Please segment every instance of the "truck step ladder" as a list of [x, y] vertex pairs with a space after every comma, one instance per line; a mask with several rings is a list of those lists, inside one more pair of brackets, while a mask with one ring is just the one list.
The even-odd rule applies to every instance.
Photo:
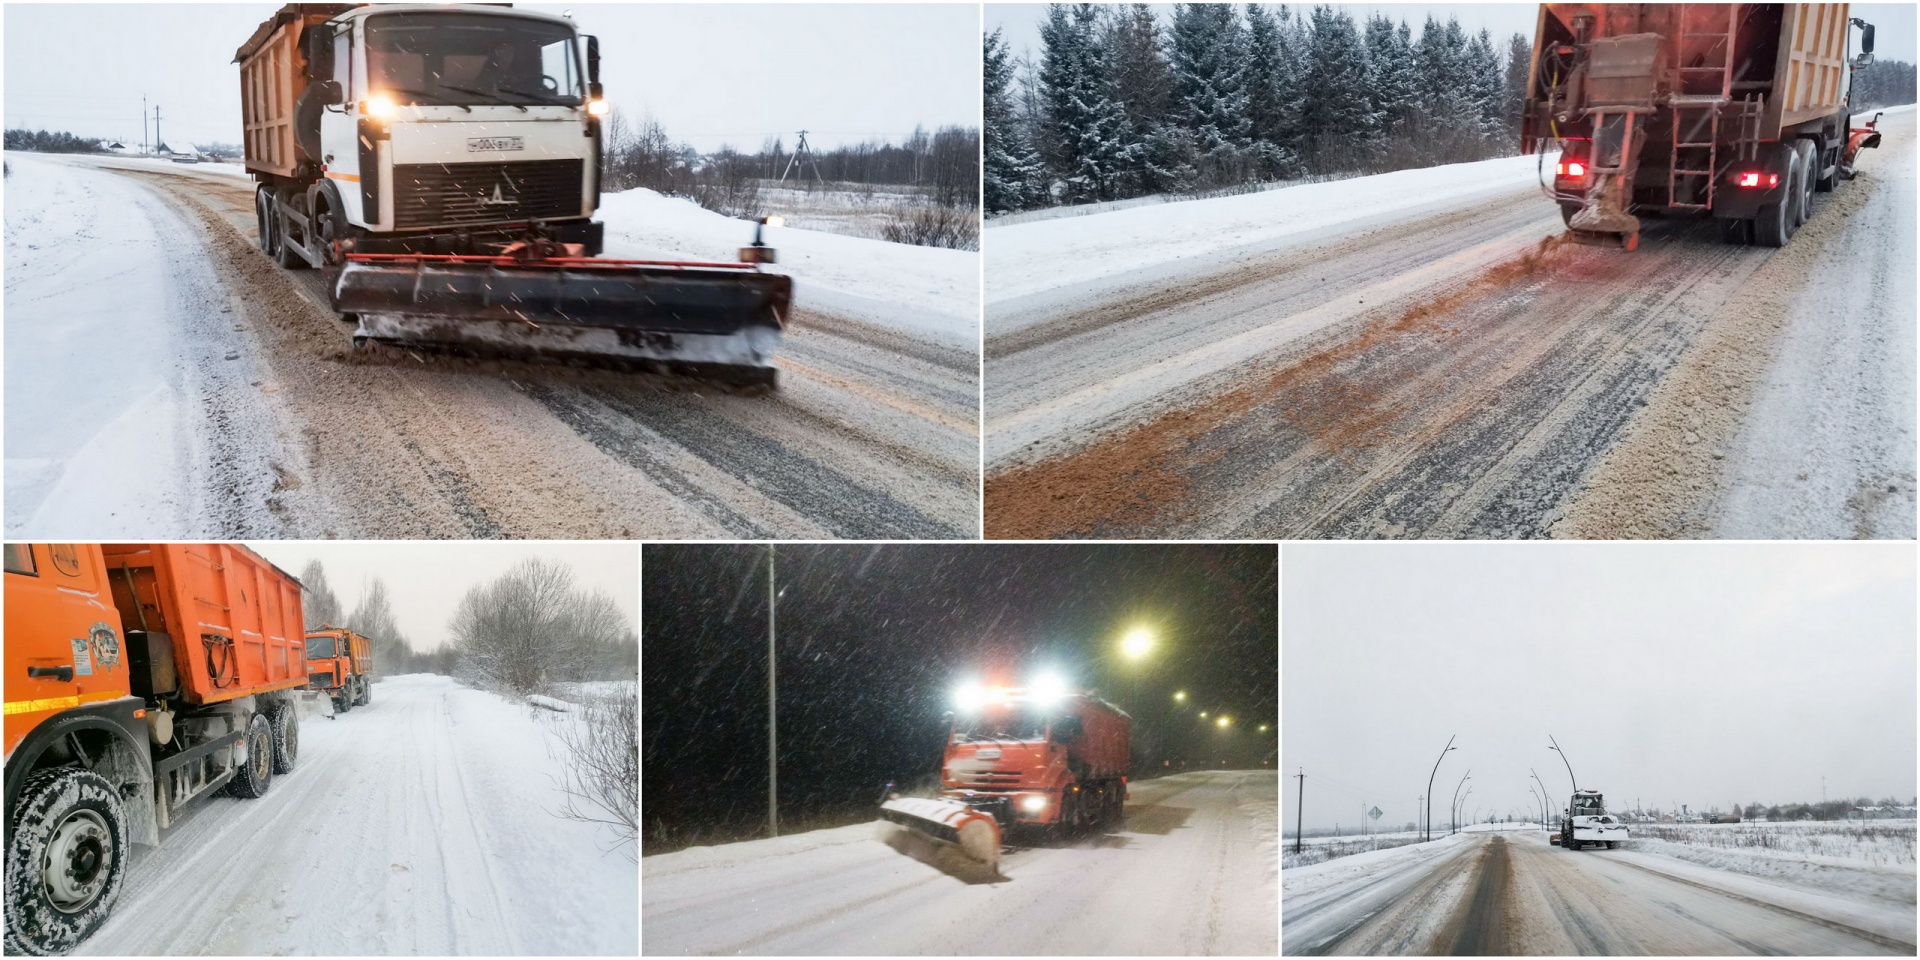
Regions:
[[[1679, 66], [1680, 90], [1669, 97], [1672, 121], [1667, 204], [1672, 209], [1711, 210], [1716, 182], [1721, 121], [1724, 108], [1731, 102], [1734, 68], [1733, 57], [1741, 6], [1736, 4], [1680, 4], [1675, 7], [1683, 58], [1699, 53], [1702, 62]], [[1703, 89], [1711, 86], [1708, 79], [1718, 77], [1717, 92]], [[1724, 7], [1725, 21], [1717, 20]]]

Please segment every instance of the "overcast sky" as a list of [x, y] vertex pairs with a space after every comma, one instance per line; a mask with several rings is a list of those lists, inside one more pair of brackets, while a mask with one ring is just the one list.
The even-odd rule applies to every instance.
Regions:
[[[1409, 22], [1416, 39], [1428, 14], [1442, 22], [1457, 16], [1470, 35], [1487, 28], [1499, 42], [1518, 32], [1532, 40], [1539, 5], [1528, 3], [1485, 3], [1481, 4], [1355, 4], [1335, 5], [1350, 10], [1361, 23], [1376, 10], [1394, 19]], [[1915, 4], [1853, 4], [1850, 14], [1876, 24], [1876, 55], [1885, 58], [1915, 62]], [[1037, 52], [1039, 26], [1045, 18], [1046, 4], [988, 4], [985, 8], [985, 31], [1003, 27], [1015, 50], [1031, 48]], [[1152, 4], [1164, 19], [1171, 16], [1173, 4]], [[1291, 4], [1296, 11], [1311, 11], [1311, 4]], [[1504, 41], [1495, 45], [1504, 51]]]
[[374, 577], [385, 580], [400, 628], [415, 649], [431, 649], [447, 641], [446, 627], [465, 591], [490, 581], [528, 557], [538, 557], [570, 566], [580, 588], [605, 590], [638, 629], [639, 549], [633, 544], [391, 542], [387, 543], [296, 543], [249, 541], [248, 546], [297, 578], [309, 560], [319, 558], [343, 608], [351, 612]]
[[1408, 823], [1449, 735], [1459, 735], [1434, 781], [1438, 825], [1463, 774], [1482, 813], [1525, 810], [1530, 767], [1562, 805], [1573, 784], [1547, 736], [1557, 737], [1584, 788], [1602, 790], [1610, 807], [1686, 803], [1695, 808], [1819, 800], [1823, 774], [1831, 797], [1915, 796], [1915, 551], [1911, 544], [1589, 544], [1287, 545], [1283, 550], [1282, 731], [1284, 823], [1295, 823], [1296, 773], [1304, 769], [1306, 826], [1353, 825], [1362, 799], [1381, 807], [1383, 824]]
[[[527, 9], [572, 13], [583, 32], [600, 36], [606, 94], [617, 110], [654, 115], [674, 138], [708, 151], [725, 143], [756, 150], [767, 135], [781, 134], [791, 147], [796, 129], [808, 128], [810, 143], [821, 148], [873, 138], [903, 140], [918, 125], [979, 125], [979, 10], [975, 4], [523, 4]], [[9, 4], [5, 6], [5, 120], [7, 127], [62, 129], [86, 136], [140, 138], [142, 94], [161, 107], [163, 137], [198, 142], [240, 142], [239, 68], [231, 62], [235, 50], [280, 4]]]

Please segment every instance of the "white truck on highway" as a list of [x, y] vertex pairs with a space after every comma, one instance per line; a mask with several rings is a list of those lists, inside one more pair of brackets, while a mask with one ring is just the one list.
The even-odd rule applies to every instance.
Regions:
[[1558, 837], [1561, 845], [1570, 850], [1579, 850], [1589, 843], [1603, 844], [1610, 849], [1617, 843], [1630, 839], [1628, 827], [1620, 820], [1605, 812], [1602, 794], [1598, 791], [1576, 789], [1562, 818]]

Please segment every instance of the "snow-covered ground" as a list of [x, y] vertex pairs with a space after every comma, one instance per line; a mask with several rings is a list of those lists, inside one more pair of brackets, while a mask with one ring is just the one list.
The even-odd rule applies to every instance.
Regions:
[[[794, 276], [795, 305], [931, 338], [949, 346], [972, 349], [977, 345], [980, 255], [974, 252], [921, 247], [784, 226], [766, 229], [765, 241], [778, 250], [778, 270]], [[708, 211], [689, 200], [666, 197], [652, 190], [638, 189], [603, 195], [600, 215], [606, 224], [606, 256], [629, 258], [668, 258], [735, 261], [739, 248], [752, 242], [755, 224]]]
[[138, 848], [121, 898], [107, 924], [77, 952], [95, 955], [635, 955], [638, 951], [638, 869], [607, 827], [556, 817], [564, 799], [556, 785], [563, 769], [546, 723], [569, 722], [560, 716], [534, 719], [526, 708], [436, 675], [405, 675], [375, 682], [371, 703], [332, 719], [310, 714], [301, 720], [299, 764], [257, 800], [211, 798], [156, 848]]
[[[70, 537], [179, 537], [214, 507], [198, 500], [208, 470], [273, 475], [266, 463], [235, 463], [229, 450], [216, 450], [201, 425], [217, 409], [229, 433], [254, 437], [254, 451], [272, 451], [281, 445], [269, 398], [253, 389], [263, 379], [238, 343], [230, 305], [210, 316], [205, 305], [228, 301], [191, 228], [176, 211], [138, 182], [62, 157], [8, 152], [5, 197], [5, 529], [10, 536], [55, 534]], [[163, 161], [115, 157], [112, 162], [197, 171], [230, 165], [174, 165]]]
[[1629, 849], [1637, 853], [1655, 854], [1725, 871], [1778, 880], [1812, 888], [1912, 903], [1916, 895], [1915, 820], [1886, 821], [1655, 825], [1632, 825]]
[[1020, 301], [1023, 308], [1051, 302], [1104, 299], [1120, 287], [1135, 285], [1148, 278], [1163, 279], [1171, 266], [1181, 275], [1205, 273], [1250, 258], [1385, 223], [1463, 205], [1537, 182], [1542, 164], [1552, 165], [1554, 155], [1513, 157], [1411, 170], [1244, 195], [1128, 207], [1091, 215], [1003, 225], [989, 221], [982, 240], [986, 277], [989, 336], [1004, 334], [1045, 318], [1047, 311], [1023, 309], [1015, 316], [996, 317], [994, 307]]
[[950, 873], [935, 866], [942, 859], [889, 824], [866, 824], [714, 847], [699, 847], [642, 859], [644, 943], [647, 954], [856, 954], [1275, 955], [1278, 947], [1278, 779], [1272, 771], [1193, 772], [1133, 784], [1124, 829], [1070, 846], [1022, 848], [1003, 855], [998, 880]]

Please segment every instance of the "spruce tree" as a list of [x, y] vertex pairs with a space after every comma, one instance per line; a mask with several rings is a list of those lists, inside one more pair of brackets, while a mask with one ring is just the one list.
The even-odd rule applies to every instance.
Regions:
[[1244, 81], [1248, 102], [1248, 115], [1254, 156], [1260, 175], [1270, 178], [1293, 176], [1297, 158], [1290, 145], [1298, 122], [1297, 78], [1279, 21], [1258, 4], [1248, 4], [1246, 11], [1248, 47]]
[[1364, 47], [1351, 14], [1324, 5], [1316, 6], [1311, 16], [1311, 37], [1304, 80], [1305, 102], [1301, 121], [1310, 154], [1323, 172], [1333, 166], [1351, 169], [1366, 157], [1380, 129], [1379, 117], [1372, 108], [1368, 88], [1368, 70]]
[[985, 39], [983, 54], [983, 201], [989, 214], [1005, 213], [1040, 205], [1045, 202], [1044, 175], [1040, 161], [1014, 111], [1010, 90], [1012, 67], [1009, 52], [999, 29]]
[[1397, 24], [1383, 14], [1374, 14], [1367, 22], [1365, 36], [1370, 79], [1371, 103], [1375, 112], [1380, 114], [1382, 126], [1391, 129], [1419, 111], [1421, 94], [1419, 72], [1414, 61], [1409, 29], [1403, 22]]
[[1192, 135], [1203, 179], [1209, 187], [1238, 181], [1246, 178], [1245, 159], [1251, 144], [1252, 125], [1248, 115], [1248, 99], [1242, 75], [1246, 44], [1236, 10], [1231, 5], [1210, 3], [1177, 4], [1170, 33], [1170, 58], [1173, 75], [1173, 114]]
[[1149, 4], [1135, 3], [1120, 7], [1107, 7], [1107, 22], [1102, 34], [1106, 60], [1112, 67], [1114, 94], [1128, 117], [1129, 146], [1135, 159], [1126, 188], [1130, 194], [1151, 194], [1182, 189], [1192, 177], [1190, 141], [1179, 135], [1170, 114], [1173, 77], [1163, 46], [1161, 28]]
[[1070, 202], [1090, 202], [1114, 198], [1136, 155], [1128, 148], [1125, 111], [1112, 94], [1111, 77], [1094, 29], [1098, 14], [1092, 3], [1050, 5], [1047, 22], [1040, 29], [1043, 48], [1040, 81], [1053, 171], [1064, 187], [1064, 199]]
[[1505, 123], [1505, 139], [1516, 144], [1521, 128], [1521, 115], [1524, 109], [1532, 54], [1530, 40], [1522, 34], [1516, 33], [1509, 38], [1504, 79], [1504, 102], [1502, 110]]

